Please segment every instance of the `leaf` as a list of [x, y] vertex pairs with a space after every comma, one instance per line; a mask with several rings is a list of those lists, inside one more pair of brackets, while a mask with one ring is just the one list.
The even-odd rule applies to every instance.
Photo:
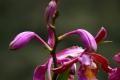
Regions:
[[67, 69], [66, 71], [59, 75], [57, 80], [68, 80], [70, 69]]

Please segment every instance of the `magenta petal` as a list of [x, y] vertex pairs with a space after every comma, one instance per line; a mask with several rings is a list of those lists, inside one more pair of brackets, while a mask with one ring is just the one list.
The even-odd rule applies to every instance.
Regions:
[[52, 70], [56, 73], [61, 73], [65, 71], [66, 69], [70, 68], [73, 64], [77, 62], [78, 60], [79, 59], [75, 58], [70, 60], [69, 61], [64, 63], [60, 66], [56, 68], [55, 68]]
[[80, 38], [86, 48], [90, 49], [95, 50], [97, 49], [97, 45], [95, 40], [93, 36], [87, 31], [83, 29], [78, 29], [77, 33], [80, 35]]
[[109, 72], [108, 80], [120, 80], [120, 68], [116, 68], [114, 69], [113, 70], [110, 74]]
[[103, 27], [101, 27], [101, 28], [95, 37], [96, 42], [98, 43], [105, 39], [107, 35], [107, 30]]
[[54, 29], [48, 25], [48, 44], [49, 44], [51, 48], [53, 48], [55, 44], [55, 38]]
[[51, 57], [48, 61], [48, 69], [47, 67], [48, 75], [47, 73], [48, 77], [48, 80], [52, 80], [51, 70], [53, 61]]
[[33, 80], [45, 80], [45, 74], [47, 70], [47, 64], [45, 64], [37, 66], [34, 72]]
[[28, 43], [35, 35], [35, 33], [30, 31], [26, 31], [24, 32], [23, 32], [17, 35], [10, 44], [9, 47], [10, 45], [10, 49], [18, 49], [22, 47]]
[[113, 58], [113, 60], [114, 60], [119, 63], [120, 63], [120, 53], [116, 54]]
[[97, 45], [94, 37], [87, 31], [83, 29], [79, 29], [66, 33], [63, 35], [57, 38], [60, 40], [65, 38], [66, 37], [70, 36], [74, 34], [76, 34], [80, 36], [80, 39], [85, 47], [86, 48], [92, 50], [96, 50], [97, 49]]
[[45, 14], [46, 20], [49, 25], [52, 21], [52, 19], [56, 12], [57, 6], [55, 1], [54, 0], [50, 1], [50, 2], [46, 9]]
[[71, 57], [76, 57], [81, 54], [81, 53], [85, 50], [80, 47], [76, 46], [71, 46], [73, 47], [67, 48], [57, 53], [56, 54], [58, 60], [61, 60], [65, 58], [70, 56]]

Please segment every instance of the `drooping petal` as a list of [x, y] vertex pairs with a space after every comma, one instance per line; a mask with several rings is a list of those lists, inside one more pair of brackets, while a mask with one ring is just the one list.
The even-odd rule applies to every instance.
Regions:
[[60, 51], [57, 53], [56, 54], [58, 60], [61, 60], [65, 58], [70, 56], [71, 57], [76, 57], [81, 54], [81, 53], [85, 50], [80, 47], [76, 46], [72, 46], [72, 47], [64, 49], [65, 50]]
[[96, 42], [98, 43], [102, 41], [106, 38], [107, 34], [107, 30], [103, 27], [100, 28], [102, 29], [100, 29], [95, 37]]
[[61, 40], [65, 38], [74, 34], [76, 35], [76, 34], [80, 36], [80, 39], [85, 47], [86, 48], [92, 50], [96, 50], [97, 49], [97, 45], [94, 37], [87, 31], [83, 29], [79, 29], [66, 33], [63, 35], [59, 37], [58, 36], [58, 40]]
[[48, 75], [48, 80], [52, 80], [51, 69], [52, 69], [52, 65], [53, 61], [51, 57], [48, 61], [48, 69], [47, 67]]
[[55, 44], [55, 35], [54, 30], [51, 26], [50, 28], [50, 25], [48, 25], [48, 44], [49, 44], [51, 48], [53, 48]]
[[120, 68], [116, 68], [114, 69], [113, 70], [110, 74], [109, 72], [108, 80], [120, 80]]
[[119, 63], [120, 63], [120, 53], [116, 54], [113, 58], [113, 60], [114, 60]]
[[37, 66], [34, 72], [33, 80], [45, 80], [45, 74], [47, 70], [47, 64], [45, 64]]
[[47, 24], [51, 24], [52, 23], [52, 19], [54, 16], [56, 12], [57, 6], [56, 1], [52, 0], [52, 2], [51, 0], [47, 7], [45, 11], [45, 16], [47, 23]]
[[19, 49], [26, 45], [27, 43], [31, 41], [31, 39], [35, 38], [37, 40], [41, 43], [45, 45], [45, 47], [46, 47], [50, 50], [51, 50], [51, 46], [50, 48], [49, 45], [40, 37], [35, 33], [31, 31], [24, 31], [26, 32], [22, 32], [17, 35], [10, 44], [10, 46], [9, 44], [10, 49], [16, 50], [14, 49]]

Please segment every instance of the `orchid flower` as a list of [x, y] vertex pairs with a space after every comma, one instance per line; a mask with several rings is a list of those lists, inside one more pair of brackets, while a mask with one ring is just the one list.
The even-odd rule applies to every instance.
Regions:
[[[73, 47], [68, 48], [57, 53], [56, 54], [57, 58], [57, 62], [61, 64], [62, 65], [57, 68], [55, 68], [51, 69], [52, 61], [52, 59], [50, 58], [48, 59], [48, 63], [43, 64], [43, 65], [47, 64], [49, 64], [44, 67], [48, 66], [47, 67], [47, 69], [45, 68], [48, 73], [48, 79], [51, 80], [51, 71], [52, 69], [54, 73], [60, 74], [62, 73], [69, 68], [74, 64], [75, 65], [74, 63], [79, 62], [81, 63], [81, 66], [79, 67], [83, 67], [78, 70], [80, 70], [84, 68], [84, 73], [81, 73], [83, 76], [81, 77], [80, 72], [82, 71], [80, 71], [78, 72], [79, 80], [83, 80], [82, 77], [84, 76], [84, 79], [89, 80], [93, 80], [93, 79], [95, 80], [96, 78], [97, 67], [96, 63], [91, 60], [94, 59], [101, 63], [104, 69], [104, 67], [107, 67], [105, 66], [107, 65], [103, 66], [103, 62], [106, 62], [106, 61], [103, 57], [99, 57], [99, 55], [95, 55], [95, 53], [93, 56], [93, 53], [91, 54], [86, 53], [85, 50], [86, 49], [83, 49], [77, 46], [73, 46]], [[90, 41], [88, 42], [87, 42], [86, 43], [91, 44], [89, 42], [90, 42], [94, 43], [91, 41], [93, 40], [95, 41], [94, 37], [88, 32], [85, 29], [85, 31], [82, 29], [77, 30], [82, 33], [80, 33], [78, 34], [82, 36], [80, 36], [83, 41], [87, 41]], [[40, 74], [39, 77], [36, 77], [36, 74], [37, 76], [39, 72], [43, 73], [45, 77], [45, 72], [42, 72], [42, 64], [41, 66], [36, 68], [34, 78], [34, 80], [42, 80], [39, 78], [43, 78], [42, 77]], [[104, 39], [106, 35], [106, 31], [104, 35], [103, 34], [101, 36], [101, 33], [103, 33], [104, 30], [105, 32], [105, 28], [102, 27], [97, 35], [97, 39], [96, 37], [97, 40], [99, 37], [99, 42], [100, 41], [103, 40], [103, 37]], [[66, 63], [66, 59], [70, 58], [68, 57], [71, 57], [70, 60], [69, 59]], [[88, 39], [92, 37], [89, 37], [88, 35], [92, 36], [93, 39]], [[102, 62], [100, 62], [101, 58], [104, 61]], [[71, 79], [69, 80], [75, 80], [73, 79], [75, 78]], [[100, 40], [99, 35], [101, 38], [101, 40]], [[83, 40], [83, 39], [87, 39], [88, 40]], [[41, 69], [41, 71], [39, 71], [40, 69]], [[67, 32], [66, 34], [68, 34]], [[85, 43], [85, 42], [82, 42], [84, 43]], [[87, 44], [83, 44], [85, 45]], [[88, 48], [90, 48], [89, 46]], [[96, 48], [96, 45], [95, 46]], [[94, 57], [96, 58], [93, 58]], [[108, 64], [107, 66], [108, 67]]]
[[[48, 50], [50, 54], [48, 59], [44, 64], [40, 65], [37, 66], [34, 71], [33, 80], [73, 80], [75, 79], [75, 75], [77, 74], [78, 80], [97, 80], [97, 77], [96, 77], [99, 70], [99, 68], [102, 68], [107, 74], [108, 72], [108, 79], [111, 80], [120, 80], [120, 69], [119, 67], [113, 68], [110, 67], [107, 59], [101, 55], [97, 53], [96, 53], [98, 45], [101, 42], [106, 38], [107, 34], [107, 32], [105, 28], [103, 27], [99, 30], [95, 37], [89, 32], [87, 30], [83, 29], [77, 29], [66, 33], [58, 37], [57, 36], [55, 29], [55, 22], [58, 12], [58, 0], [51, 0], [45, 10], [45, 18], [47, 25], [46, 24], [48, 31], [48, 40], [46, 41], [42, 39], [39, 35], [34, 32], [30, 31], [25, 31], [20, 33], [11, 41], [9, 47], [11, 48], [9, 49], [15, 50], [19, 49], [23, 47], [27, 44], [33, 39], [35, 39], [40, 43], [44, 45]], [[73, 46], [62, 50], [57, 52], [56, 51], [57, 45], [61, 40], [74, 35], [78, 35], [80, 39], [80, 41], [83, 45], [83, 47], [76, 45], [78, 46]], [[120, 63], [120, 53], [116, 55], [113, 58], [116, 62]], [[76, 65], [78, 63], [80, 64], [78, 68]], [[98, 66], [99, 63], [101, 67]], [[46, 74], [47, 72], [47, 76], [46, 78]]]
[[[79, 78], [79, 80], [96, 80], [96, 75], [95, 70], [97, 73], [97, 66], [95, 62], [94, 62], [95, 60], [101, 63], [102, 64], [102, 68], [106, 70], [106, 71], [109, 70], [109, 69], [106, 59], [103, 58], [105, 57], [102, 57], [96, 54], [93, 54], [97, 47], [96, 43], [97, 41], [97, 43], [100, 42], [106, 37], [107, 33], [105, 28], [103, 27], [102, 27], [95, 38], [89, 33], [81, 29], [73, 31], [66, 33], [63, 35], [57, 38], [60, 40], [61, 40], [66, 37], [70, 36], [74, 34], [80, 35], [81, 40], [82, 39], [81, 41], [83, 41], [85, 47], [86, 48], [84, 50], [79, 56], [78, 54], [77, 60], [78, 58], [77, 62], [80, 62], [81, 66], [80, 66], [78, 74]], [[54, 72], [56, 72], [63, 71], [68, 68], [70, 66], [64, 65], [63, 65], [59, 67], [55, 69], [54, 68]], [[105, 61], [106, 63], [105, 65], [103, 64]], [[81, 32], [83, 31], [84, 33], [82, 34]], [[70, 65], [72, 62], [70, 64], [70, 61], [68, 65]], [[100, 61], [103, 60], [103, 62]], [[85, 50], [86, 49], [87, 49], [89, 50]], [[61, 69], [65, 69], [63, 70]], [[82, 74], [81, 72], [82, 70]]]

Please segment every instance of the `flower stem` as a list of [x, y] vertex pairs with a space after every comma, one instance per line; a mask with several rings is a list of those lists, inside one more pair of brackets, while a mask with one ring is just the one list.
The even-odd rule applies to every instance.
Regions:
[[[56, 53], [56, 49], [58, 42], [55, 30], [55, 29], [54, 27], [55, 40], [55, 44], [53, 50], [52, 49], [51, 54], [53, 58], [54, 69], [55, 68], [57, 68], [57, 62]], [[58, 74], [54, 73], [52, 79], [53, 80], [57, 80], [57, 78]]]

